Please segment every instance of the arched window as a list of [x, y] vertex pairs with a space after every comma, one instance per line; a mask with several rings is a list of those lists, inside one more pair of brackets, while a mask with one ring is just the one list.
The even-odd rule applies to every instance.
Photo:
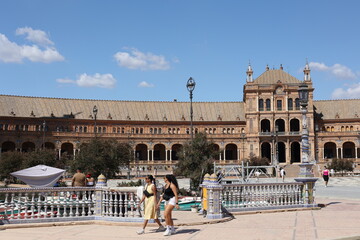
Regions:
[[295, 110], [300, 110], [300, 102], [299, 98], [296, 98], [295, 101]]
[[271, 109], [271, 103], [270, 99], [266, 99], [266, 111], [270, 111]]
[[263, 99], [259, 99], [259, 111], [264, 111], [264, 100]]
[[290, 98], [288, 100], [288, 110], [293, 110], [293, 100], [294, 99]]
[[277, 109], [278, 111], [282, 111], [282, 100], [277, 100]]

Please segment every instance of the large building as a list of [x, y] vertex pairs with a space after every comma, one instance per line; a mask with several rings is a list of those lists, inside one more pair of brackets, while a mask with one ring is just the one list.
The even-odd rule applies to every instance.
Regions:
[[[279, 69], [270, 69], [266, 67], [265, 72], [255, 79], [250, 64], [246, 72], [247, 76], [243, 91], [243, 102], [193, 102], [193, 120], [194, 132], [205, 132], [212, 139], [220, 153], [216, 160], [220, 164], [235, 164], [252, 154], [270, 159], [273, 163], [288, 164], [301, 163], [301, 134], [302, 130], [300, 104], [298, 93], [299, 86], [304, 83], [309, 87], [309, 102], [307, 116], [309, 129], [310, 159], [321, 163], [333, 158], [347, 158], [360, 161], [360, 99], [348, 100], [313, 100], [314, 91], [308, 63], [304, 70], [304, 80], [299, 80], [284, 71], [281, 65]], [[183, 144], [190, 139], [190, 102], [123, 101], [67, 99], [0, 95], [0, 142], [1, 152], [12, 151], [30, 151], [44, 147], [56, 150], [61, 158], [63, 152], [74, 155], [78, 153], [80, 143], [88, 141], [96, 136], [105, 139], [113, 138], [117, 140], [132, 143], [137, 166], [169, 168], [178, 160], [177, 153]], [[97, 112], [93, 111], [96, 105]]]

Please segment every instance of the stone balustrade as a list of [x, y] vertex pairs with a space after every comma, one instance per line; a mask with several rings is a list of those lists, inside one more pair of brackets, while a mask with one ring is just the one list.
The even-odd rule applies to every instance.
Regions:
[[291, 182], [293, 183], [273, 183], [243, 184], [223, 184], [222, 195], [222, 205], [229, 211], [243, 211], [267, 209], [287, 208], [294, 207], [303, 207], [304, 203], [303, 191], [304, 185], [303, 183]]
[[133, 221], [139, 221], [140, 213], [137, 208], [139, 200], [136, 194], [136, 188], [117, 188], [113, 189], [107, 188], [83, 187], [58, 187], [54, 188], [4, 188], [0, 189], [0, 218], [11, 223], [45, 222], [68, 221], [110, 219], [113, 221]]

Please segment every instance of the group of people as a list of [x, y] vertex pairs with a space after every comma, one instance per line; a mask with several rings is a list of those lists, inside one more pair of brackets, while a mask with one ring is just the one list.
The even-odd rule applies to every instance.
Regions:
[[[172, 211], [174, 208], [179, 209], [178, 198], [178, 194], [179, 186], [177, 181], [174, 175], [166, 175], [164, 178], [165, 186], [159, 200], [157, 197], [157, 191], [155, 179], [152, 175], [148, 175], [145, 179], [146, 184], [141, 201], [139, 203], [138, 208], [140, 209], [141, 204], [144, 202], [145, 205], [144, 210], [144, 219], [143, 228], [136, 232], [139, 234], [144, 234], [147, 224], [150, 219], [154, 219], [159, 227], [155, 231], [165, 231], [163, 236], [169, 236], [175, 233], [174, 223], [172, 219]], [[166, 227], [162, 225], [159, 219], [158, 213], [160, 208], [160, 204], [164, 200], [166, 201], [164, 215]]]
[[89, 173], [86, 175], [83, 173], [82, 172], [80, 168], [78, 168], [72, 179], [72, 187], [84, 187], [86, 186], [91, 187], [95, 186], [95, 180], [91, 175], [91, 173]]

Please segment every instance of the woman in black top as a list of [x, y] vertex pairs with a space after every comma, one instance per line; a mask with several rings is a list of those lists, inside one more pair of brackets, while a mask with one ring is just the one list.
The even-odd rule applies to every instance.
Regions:
[[164, 193], [161, 197], [157, 205], [158, 209], [162, 200], [166, 200], [167, 202], [164, 213], [165, 220], [167, 227], [165, 232], [164, 233], [165, 237], [175, 233], [174, 224], [172, 218], [172, 210], [175, 208], [179, 209], [178, 200], [178, 193], [179, 187], [176, 179], [174, 175], [166, 175], [164, 179], [165, 183], [165, 186]]

